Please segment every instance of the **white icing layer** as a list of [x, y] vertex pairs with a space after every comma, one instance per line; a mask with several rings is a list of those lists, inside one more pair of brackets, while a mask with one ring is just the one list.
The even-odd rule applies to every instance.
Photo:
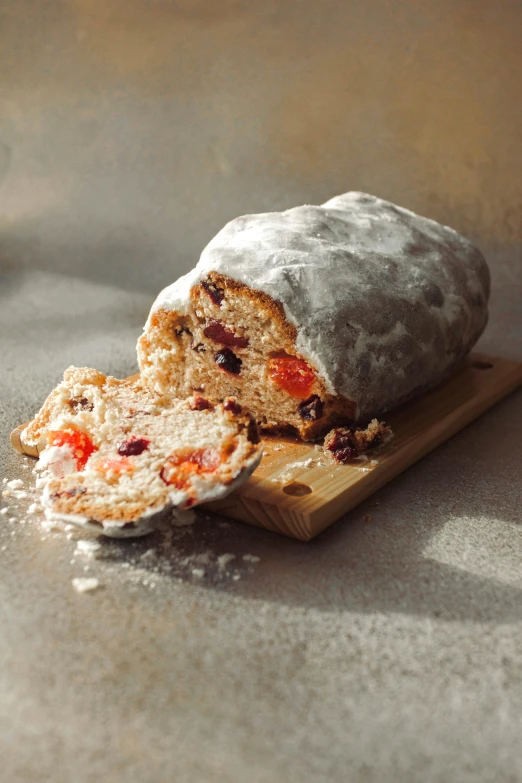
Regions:
[[226, 275], [281, 302], [286, 316], [297, 329], [296, 349], [319, 371], [331, 393], [342, 394], [357, 403], [359, 417], [391, 407], [416, 389], [436, 383], [461, 355], [466, 354], [487, 323], [489, 272], [481, 253], [455, 231], [384, 200], [355, 191], [336, 197], [321, 206], [303, 206], [280, 212], [243, 216], [229, 222], [204, 249], [196, 268], [162, 291], [152, 307], [186, 313], [190, 307], [190, 289], [212, 271]]

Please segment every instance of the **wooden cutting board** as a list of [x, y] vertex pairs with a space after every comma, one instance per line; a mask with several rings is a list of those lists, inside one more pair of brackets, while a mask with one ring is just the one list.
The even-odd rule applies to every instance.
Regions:
[[[393, 428], [394, 438], [377, 452], [350, 465], [338, 465], [323, 456], [322, 446], [301, 442], [292, 438], [264, 437], [265, 451], [261, 465], [249, 480], [233, 494], [205, 507], [222, 515], [305, 541], [310, 540], [389, 481], [464, 427], [522, 384], [522, 364], [503, 359], [472, 353], [447, 381], [386, 417], [386, 422]], [[11, 435], [11, 442], [17, 451], [33, 456], [39, 455], [34, 447], [25, 447], [20, 436], [25, 424], [15, 429]]]

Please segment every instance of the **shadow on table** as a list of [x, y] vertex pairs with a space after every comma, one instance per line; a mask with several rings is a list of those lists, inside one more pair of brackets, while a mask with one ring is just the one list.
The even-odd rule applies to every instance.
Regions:
[[[158, 553], [174, 578], [180, 578], [216, 590], [222, 590], [249, 599], [330, 611], [365, 613], [400, 613], [456, 621], [504, 623], [522, 619], [522, 589], [467, 570], [466, 563], [477, 559], [477, 546], [482, 550], [472, 525], [478, 518], [495, 520], [517, 529], [510, 530], [515, 540], [520, 534], [520, 515], [517, 500], [505, 487], [516, 489], [522, 457], [520, 427], [515, 416], [522, 396], [515, 394], [374, 496], [311, 543], [297, 542], [262, 530], [208, 516], [189, 528], [176, 529], [170, 542], [160, 532], [131, 545], [140, 564], [147, 568], [146, 552]], [[449, 531], [451, 557], [458, 565], [440, 562], [425, 555], [426, 550], [449, 522], [459, 519], [457, 532]], [[120, 542], [113, 551], [114, 558], [128, 559], [128, 542]], [[502, 570], [502, 548], [491, 553], [497, 574]], [[194, 579], [190, 569], [204, 562], [205, 577]], [[236, 557], [220, 569], [217, 558], [228, 552]], [[261, 558], [255, 564], [243, 559], [244, 554]], [[492, 439], [492, 433], [503, 431], [503, 436]], [[508, 432], [506, 421], [515, 423]], [[469, 519], [469, 536], [464, 520]]]

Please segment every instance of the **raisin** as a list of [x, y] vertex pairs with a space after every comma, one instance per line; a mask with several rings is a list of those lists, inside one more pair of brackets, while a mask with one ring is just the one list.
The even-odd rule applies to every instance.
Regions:
[[195, 410], [199, 411], [206, 410], [213, 410], [215, 406], [211, 402], [200, 395], [196, 394], [193, 401], [190, 406], [191, 410]]
[[151, 440], [144, 438], [138, 438], [132, 435], [129, 439], [120, 443], [117, 448], [118, 454], [125, 456], [138, 456], [148, 449]]
[[73, 489], [55, 493], [52, 496], [53, 499], [58, 499], [64, 497], [69, 498], [85, 494], [86, 493], [86, 489], [82, 487], [75, 487]]
[[82, 410], [92, 411], [94, 407], [94, 404], [84, 397], [78, 397], [72, 398], [68, 401], [69, 406], [77, 413], [78, 408]]
[[255, 420], [251, 419], [248, 425], [247, 430], [247, 438], [250, 443], [256, 444], [260, 442], [260, 438], [257, 425]]
[[127, 418], [134, 418], [138, 416], [139, 415], [151, 415], [150, 412], [141, 410], [129, 409], [129, 413], [124, 417]]
[[203, 334], [214, 342], [227, 346], [242, 348], [246, 348], [249, 344], [248, 339], [235, 335], [235, 333], [219, 321], [210, 318], [207, 325], [203, 331]]
[[215, 305], [219, 306], [224, 298], [224, 290], [220, 288], [213, 283], [209, 281], [202, 281], [201, 284], [202, 287]]
[[228, 398], [223, 405], [224, 410], [230, 412], [235, 415], [238, 415], [242, 413], [242, 408], [236, 400], [232, 398]]
[[242, 360], [238, 357], [228, 348], [225, 348], [220, 351], [216, 352], [214, 356], [215, 361], [221, 370], [231, 374], [238, 375], [241, 369]]
[[324, 410], [324, 404], [318, 395], [312, 395], [311, 397], [301, 403], [298, 408], [301, 418], [308, 420], [315, 421], [321, 418]]

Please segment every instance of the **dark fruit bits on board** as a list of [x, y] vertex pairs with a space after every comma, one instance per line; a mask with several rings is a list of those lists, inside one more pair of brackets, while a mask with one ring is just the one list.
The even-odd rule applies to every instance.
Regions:
[[238, 375], [241, 370], [242, 360], [238, 357], [228, 348], [225, 348], [215, 353], [214, 358], [216, 363], [221, 370], [231, 374]]
[[117, 449], [119, 455], [126, 456], [138, 456], [148, 449], [151, 440], [144, 438], [138, 438], [133, 436], [127, 440], [120, 443]]
[[300, 416], [306, 420], [315, 421], [321, 418], [324, 410], [324, 404], [318, 395], [312, 395], [311, 397], [301, 403], [298, 408]]

